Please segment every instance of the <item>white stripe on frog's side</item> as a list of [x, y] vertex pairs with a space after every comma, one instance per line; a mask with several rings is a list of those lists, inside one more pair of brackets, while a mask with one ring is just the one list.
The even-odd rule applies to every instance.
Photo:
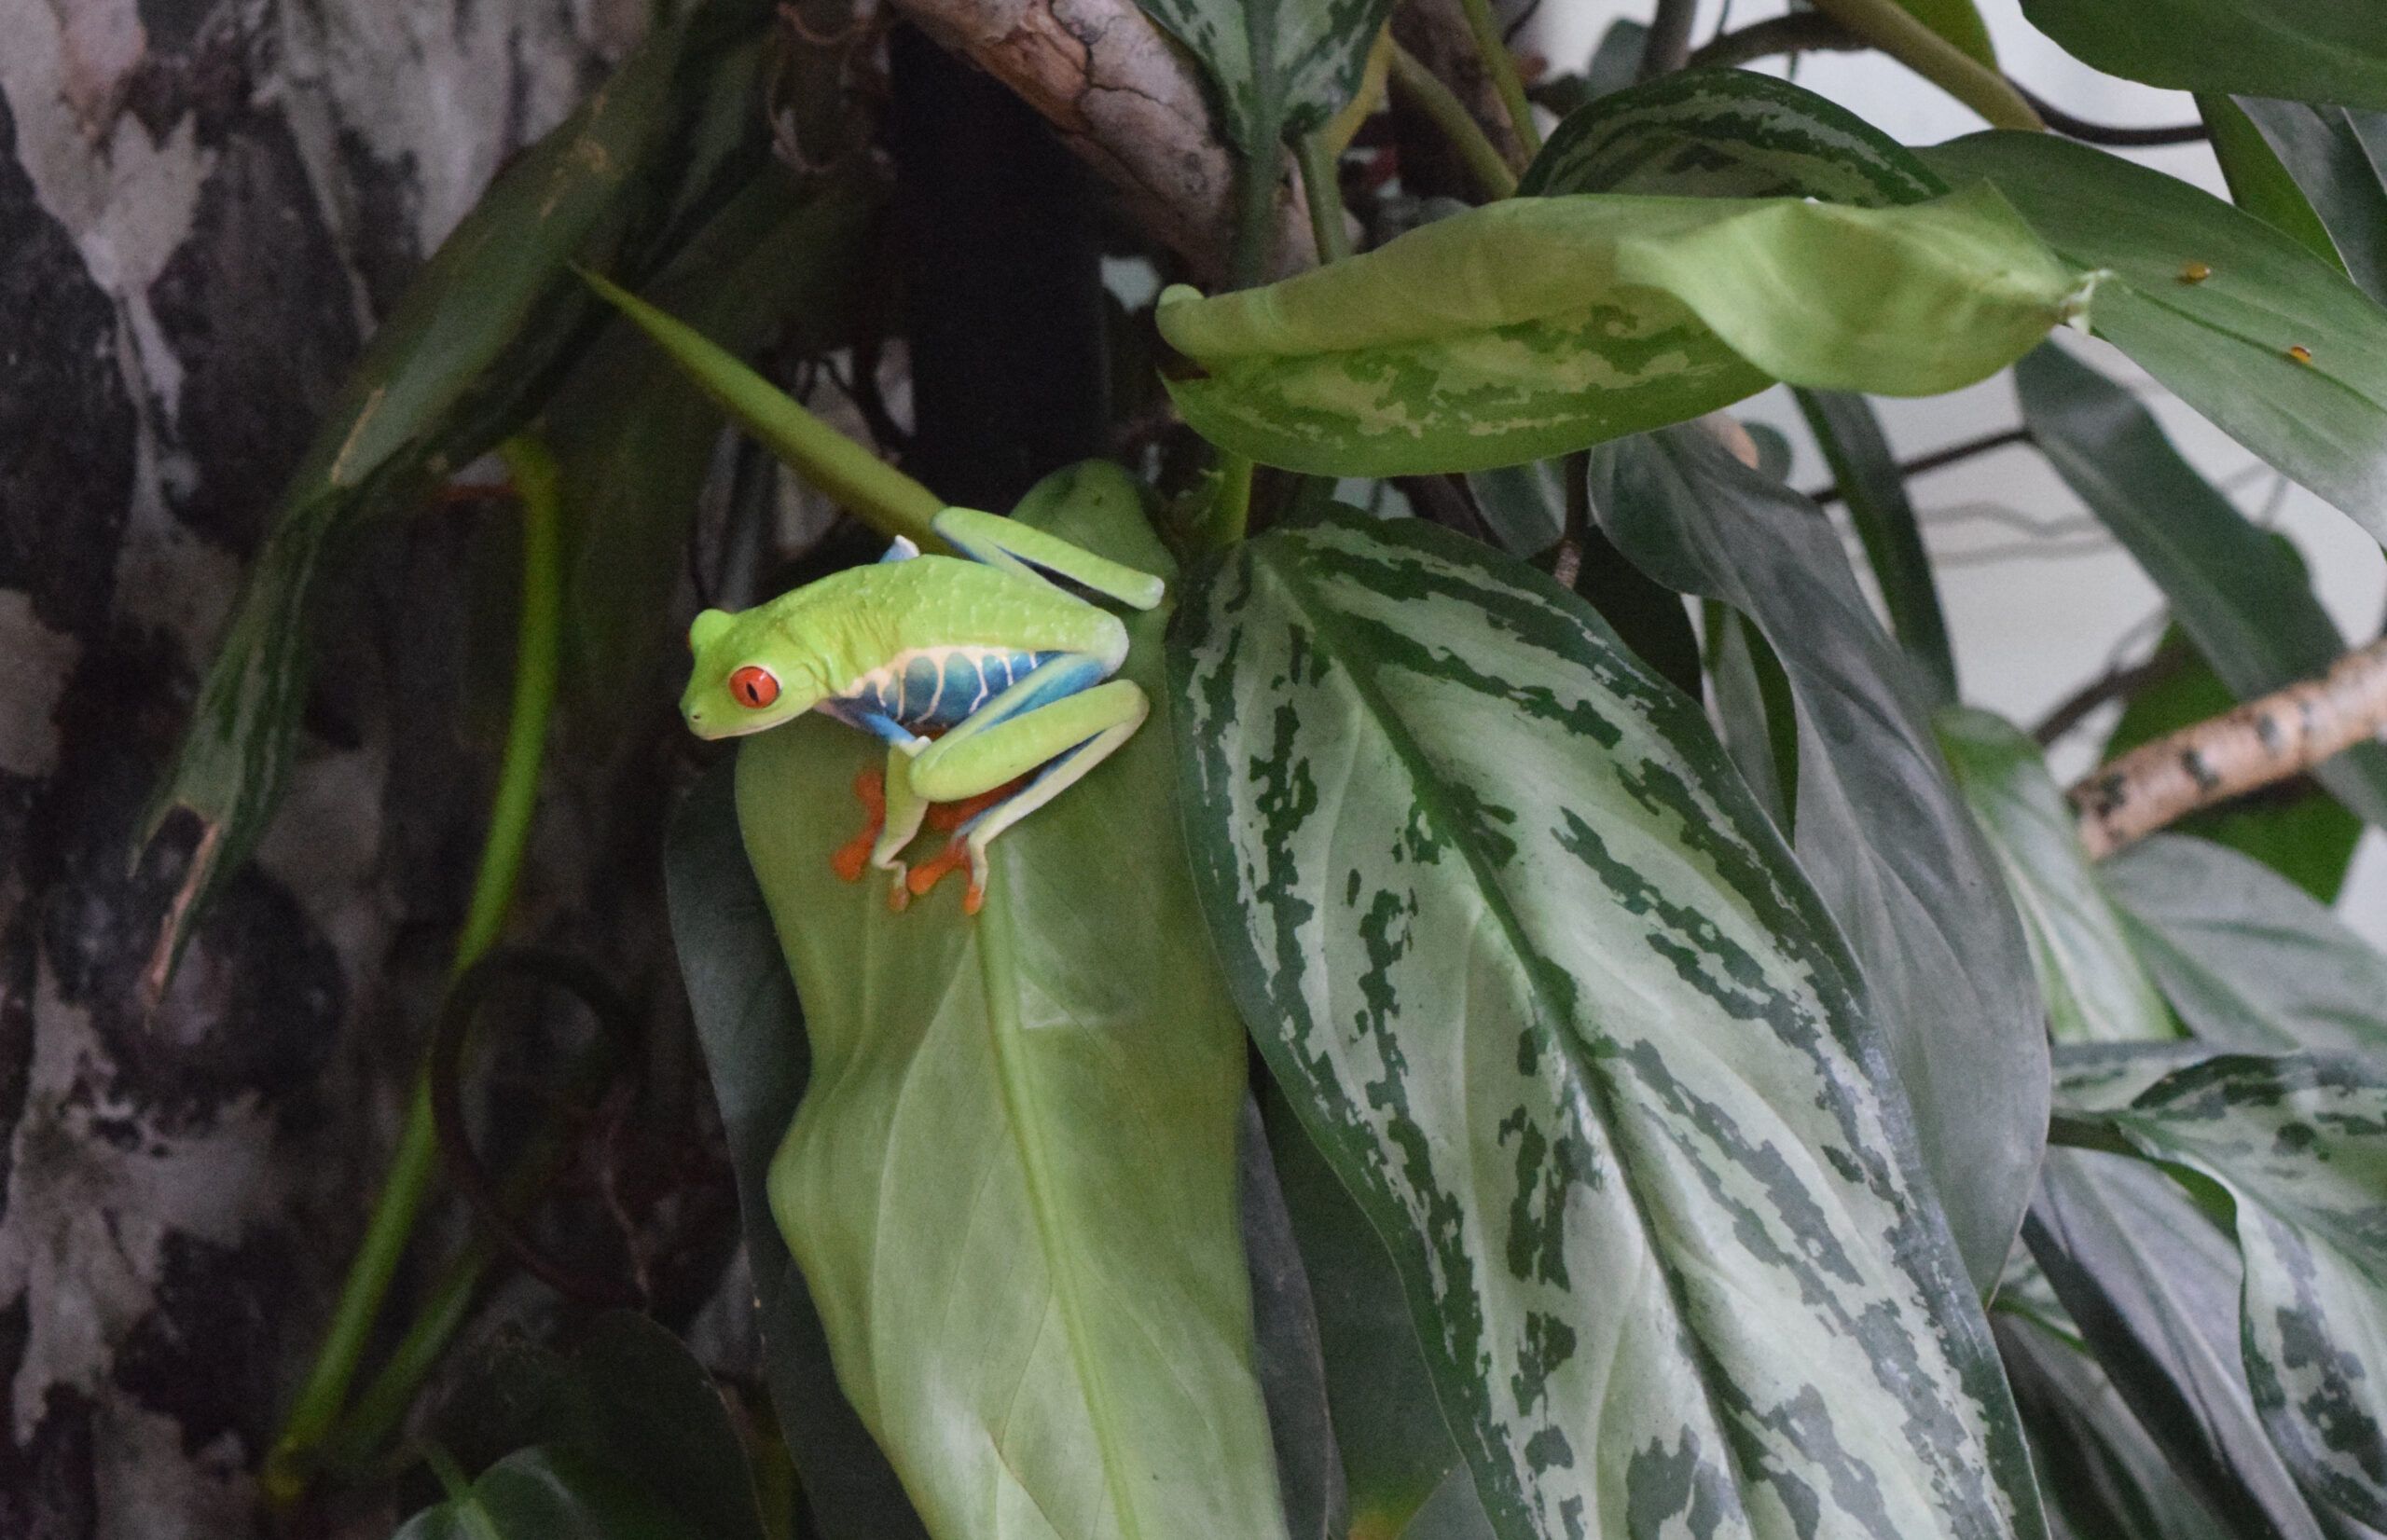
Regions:
[[[908, 727], [952, 724], [962, 721], [1050, 654], [991, 647], [958, 645], [905, 650], [855, 680], [833, 699], [877, 711]], [[933, 670], [936, 682], [933, 691], [913, 687], [914, 669], [923, 665]], [[926, 691], [927, 698], [916, 704], [912, 697]]]

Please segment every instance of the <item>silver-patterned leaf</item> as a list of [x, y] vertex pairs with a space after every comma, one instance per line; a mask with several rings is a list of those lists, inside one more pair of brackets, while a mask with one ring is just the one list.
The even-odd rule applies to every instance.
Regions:
[[1361, 255], [1269, 286], [1206, 298], [1181, 284], [1163, 292], [1156, 315], [1164, 337], [1200, 371], [1167, 382], [1180, 410], [1206, 438], [1262, 462], [1314, 474], [1370, 476], [1467, 471], [1546, 457], [1710, 411], [1759, 391], [1772, 380], [1897, 395], [1934, 394], [1984, 378], [2087, 309], [2097, 276], [2057, 261], [1993, 189], [1979, 187], [1914, 205], [1872, 209], [1779, 198], [1737, 199], [1606, 194], [1509, 199], [1436, 221]]
[[2059, 1042], [2112, 1042], [2177, 1036], [2162, 999], [2129, 943], [2119, 916], [2103, 889], [2076, 832], [2074, 815], [2033, 741], [2005, 721], [1982, 710], [1954, 707], [1936, 714], [1934, 724], [1942, 749], [2007, 878], [2007, 887], [2022, 917], [2052, 1038]]
[[1909, 150], [1830, 100], [1775, 77], [1737, 70], [1700, 70], [1674, 74], [1599, 99], [1566, 116], [1520, 181], [1520, 196], [1596, 192], [1625, 192], [1711, 197], [1798, 197], [1863, 206], [1884, 206], [1926, 200], [1948, 191], [1947, 185]]
[[1368, 54], [1391, 7], [1391, 0], [1138, 0], [1145, 11], [1203, 62], [1218, 92], [1232, 141], [1250, 156], [1282, 137], [1322, 123], [1356, 95], [1365, 71]]
[[1931, 736], [1921, 688], [1861, 594], [1841, 543], [1814, 504], [1743, 465], [1702, 430], [1686, 426], [1603, 447], [1592, 455], [1593, 509], [1608, 538], [1656, 582], [1719, 600], [1750, 618], [1770, 642], [1796, 701], [1796, 845], [1801, 861], [1850, 942], [1916, 1119], [1924, 1153], [1970, 1272], [1983, 1296], [1993, 1289], [2030, 1198], [2046, 1134], [2048, 1043], [2022, 927]]
[[[2375, 1528], [2387, 1523], [2387, 1078], [2371, 1062], [2346, 1057], [2220, 1053], [2170, 1070], [2117, 1107], [2104, 1095], [2075, 1101], [2061, 1062], [2057, 1103], [2063, 1115], [2094, 1117], [2148, 1157], [2188, 1167], [2221, 1184], [2235, 1202], [2236, 1231], [2244, 1263], [2242, 1337], [2247, 1382], [2270, 1438], [2309, 1494]], [[2102, 1053], [2088, 1062], [2103, 1076]]]
[[2038, 1536], [2044, 1533], [2017, 1422], [1979, 1307], [1916, 1156], [1908, 1111], [1829, 919], [1722, 754], [1698, 706], [1651, 675], [1580, 600], [1533, 571], [1428, 525], [1341, 519], [1250, 540], [1186, 598], [1170, 651], [1197, 884], [1238, 1004], [1297, 1112], [1396, 1254], [1444, 1409], [1503, 1540], [1679, 1536]]

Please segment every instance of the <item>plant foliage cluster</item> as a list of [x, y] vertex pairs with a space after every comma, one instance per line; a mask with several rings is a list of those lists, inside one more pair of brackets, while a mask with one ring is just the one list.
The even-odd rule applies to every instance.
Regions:
[[[1161, 610], [1126, 618], [1152, 719], [1113, 761], [1000, 841], [983, 914], [942, 889], [901, 913], [833, 872], [876, 741], [811, 717], [711, 761], [671, 821], [664, 873], [682, 970], [735, 1176], [768, 1386], [732, 1415], [668, 1331], [616, 1314], [570, 1354], [517, 1344], [408, 1410], [493, 1258], [477, 1252], [362, 1393], [351, 1380], [435, 1164], [447, 1093], [428, 1080], [366, 1253], [269, 1475], [279, 1502], [417, 1451], [448, 1487], [404, 1533], [1013, 1540], [1580, 1540], [1580, 1536], [2344, 1537], [2387, 1528], [2387, 962], [2328, 912], [2359, 831], [2387, 822], [2387, 749], [2370, 746], [2094, 863], [2036, 740], [1965, 700], [1918, 516], [1867, 396], [1936, 394], [2009, 372], [2028, 439], [2168, 598], [2172, 667], [2131, 681], [2117, 751], [2324, 670], [2347, 651], [2294, 555], [2198, 475], [2103, 362], [2118, 354], [2376, 536], [2387, 518], [2387, 27], [2337, 0], [2029, 0], [2030, 20], [2101, 69], [2195, 91], [2237, 204], [2035, 124], [1967, 0], [1830, 0], [1820, 20], [1911, 64], [2003, 126], [1923, 149], [1782, 78], [1665, 58], [1665, 31], [1619, 25], [1594, 76], [1533, 88], [1569, 107], [1546, 135], [1483, 0], [1463, 6], [1528, 163], [1515, 166], [1389, 36], [1387, 0], [1144, 0], [1203, 70], [1244, 178], [1235, 282], [1113, 309], [1122, 426], [1162, 420], [1123, 456], [1056, 470], [1010, 513], [1169, 582]], [[885, 318], [859, 302], [884, 192], [869, 157], [773, 158], [758, 101], [817, 75], [749, 0], [702, 0], [656, 30], [590, 104], [508, 170], [415, 283], [294, 482], [159, 802], [205, 828], [186, 918], [255, 843], [294, 747], [310, 596], [343, 538], [503, 442], [528, 530], [515, 740], [458, 980], [502, 927], [559, 672], [566, 711], [618, 734], [658, 732], [685, 609], [691, 509], [714, 465], [721, 408], [877, 535], [919, 537], [944, 501], [783, 392], [789, 359], [840, 359], [872, 407]], [[1856, 542], [1721, 411], [1778, 382], [1795, 388]], [[1481, 203], [1404, 189], [1380, 110], [1393, 103], [1456, 140]], [[695, 585], [767, 598], [768, 499], [745, 498]], [[1267, 283], [1286, 167], [1297, 166], [1318, 265]], [[550, 964], [544, 974], [610, 1010], [602, 984]]]

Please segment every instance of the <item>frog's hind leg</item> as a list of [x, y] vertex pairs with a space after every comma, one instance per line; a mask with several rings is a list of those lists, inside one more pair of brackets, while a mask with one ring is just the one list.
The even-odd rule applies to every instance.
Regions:
[[941, 790], [977, 785], [1002, 771], [992, 786], [1042, 759], [1043, 767], [1024, 788], [964, 822], [945, 852], [913, 869], [907, 882], [914, 895], [926, 893], [947, 873], [966, 864], [971, 876], [963, 912], [974, 914], [982, 905], [988, 869], [987, 848], [995, 838], [1077, 782], [1127, 741], [1149, 716], [1149, 699], [1140, 688], [1130, 681], [1115, 680], [1019, 715], [981, 736], [975, 752], [931, 766], [931, 784]]

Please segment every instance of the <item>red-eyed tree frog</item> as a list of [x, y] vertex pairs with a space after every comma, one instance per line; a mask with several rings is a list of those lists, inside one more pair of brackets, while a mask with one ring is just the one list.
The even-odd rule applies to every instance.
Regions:
[[[837, 572], [737, 614], [709, 609], [695, 619], [688, 637], [696, 664], [681, 707], [689, 729], [708, 740], [762, 732], [814, 708], [888, 742], [887, 769], [857, 783], [870, 823], [834, 860], [840, 876], [858, 881], [867, 864], [894, 873], [890, 905], [899, 908], [966, 861], [971, 876], [963, 909], [974, 914], [983, 902], [990, 842], [1070, 786], [1125, 743], [1149, 715], [1149, 699], [1134, 681], [1111, 678], [1126, 659], [1129, 635], [1119, 617], [1051, 581], [1047, 572], [1142, 611], [1158, 605], [1164, 581], [1013, 520], [975, 510], [946, 508], [931, 525], [961, 557], [927, 556], [901, 538], [878, 564]], [[901, 853], [927, 822], [954, 831], [945, 851], [908, 873]]]

